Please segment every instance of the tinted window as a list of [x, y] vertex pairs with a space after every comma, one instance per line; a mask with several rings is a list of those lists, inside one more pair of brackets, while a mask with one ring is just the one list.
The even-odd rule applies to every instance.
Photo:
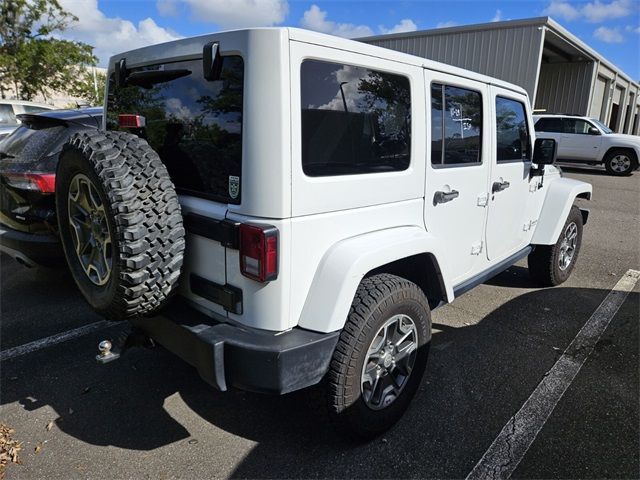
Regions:
[[17, 122], [12, 106], [13, 105], [7, 104], [0, 104], [0, 124], [16, 124]]
[[522, 103], [514, 100], [498, 97], [497, 96], [496, 101], [497, 156], [497, 162], [519, 161], [530, 160], [530, 138], [526, 118], [526, 109]]
[[[242, 150], [242, 124], [244, 68], [241, 56], [228, 56], [223, 58], [221, 80], [207, 81], [203, 76], [201, 60], [178, 62], [130, 70], [126, 87], [116, 89], [114, 80], [110, 79], [107, 113], [107, 128], [130, 131], [146, 139], [154, 150], [159, 154], [179, 192], [209, 198], [227, 203], [240, 203], [240, 185]], [[119, 127], [119, 114], [132, 114], [144, 116], [145, 127], [136, 129]], [[148, 72], [142, 75], [135, 72]]]
[[431, 88], [432, 134], [432, 147], [431, 160], [433, 165], [477, 164], [481, 162], [482, 112], [482, 98], [480, 93], [467, 89], [434, 83]]
[[548, 132], [555, 132], [559, 133], [563, 131], [562, 118], [541, 118], [536, 122], [535, 127], [535, 131]]
[[301, 65], [301, 81], [302, 163], [304, 174], [311, 176], [344, 175], [405, 170], [410, 162], [411, 126], [410, 84], [408, 78], [355, 66], [308, 60]]
[[563, 123], [564, 133], [577, 134], [589, 134], [589, 130], [592, 126], [589, 122], [579, 119], [574, 119], [564, 118]]
[[32, 129], [22, 125], [15, 130], [12, 134], [5, 138], [0, 146], [0, 151], [11, 156], [13, 161], [17, 162], [26, 161], [36, 161], [49, 154], [58, 153], [67, 138], [67, 129], [63, 126], [56, 126], [48, 128], [38, 129]]

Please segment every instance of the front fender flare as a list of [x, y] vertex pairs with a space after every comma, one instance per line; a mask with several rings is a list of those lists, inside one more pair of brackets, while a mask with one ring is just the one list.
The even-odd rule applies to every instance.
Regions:
[[378, 231], [342, 240], [329, 249], [322, 259], [317, 269], [300, 316], [299, 327], [321, 332], [330, 332], [342, 329], [346, 321], [348, 313], [357, 289], [363, 277], [373, 269], [400, 259], [423, 253], [430, 253], [437, 259], [444, 284], [448, 301], [453, 300], [453, 289], [450, 283], [444, 254], [446, 246], [422, 228], [415, 226], [407, 226]]
[[587, 183], [576, 180], [562, 177], [552, 182], [549, 186], [531, 242], [533, 245], [552, 245], [556, 243], [559, 237], [570, 210], [576, 198], [580, 195], [590, 200], [592, 193], [592, 185]]

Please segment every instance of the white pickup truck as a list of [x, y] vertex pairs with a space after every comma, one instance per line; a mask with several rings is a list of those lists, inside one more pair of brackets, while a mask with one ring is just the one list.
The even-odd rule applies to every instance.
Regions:
[[[104, 131], [79, 133], [64, 148], [57, 173], [56, 196], [61, 236], [70, 270], [87, 301], [107, 318], [130, 320], [136, 328], [196, 367], [203, 378], [222, 391], [230, 387], [281, 394], [319, 384], [333, 422], [348, 434], [365, 438], [380, 434], [400, 418], [420, 385], [431, 343], [431, 312], [526, 257], [533, 277], [543, 286], [564, 283], [576, 264], [588, 211], [573, 206], [576, 197], [590, 199], [591, 185], [563, 177], [555, 166], [555, 140], [536, 139], [529, 100], [523, 88], [451, 66], [349, 40], [292, 28], [271, 28], [218, 33], [142, 48], [114, 56], [109, 62]], [[104, 342], [102, 355], [106, 360], [114, 354]]]
[[609, 174], [619, 176], [628, 175], [638, 168], [640, 155], [640, 137], [635, 135], [619, 134], [614, 132], [597, 119], [574, 115], [565, 115], [546, 114], [542, 115], [534, 115], [535, 129], [541, 137], [556, 139], [558, 146], [558, 160], [564, 162], [590, 164], [603, 164]]

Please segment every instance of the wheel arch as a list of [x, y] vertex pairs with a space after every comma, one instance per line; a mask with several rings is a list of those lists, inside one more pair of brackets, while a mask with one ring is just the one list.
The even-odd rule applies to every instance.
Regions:
[[560, 233], [576, 198], [581, 198], [590, 200], [592, 195], [592, 185], [587, 183], [567, 178], [559, 178], [549, 185], [532, 239], [530, 244], [537, 245], [552, 245], [556, 243], [560, 235]]
[[[339, 330], [343, 327], [357, 289], [363, 278], [380, 273], [390, 273], [400, 276], [416, 283], [422, 288], [430, 303], [439, 304], [453, 299], [453, 289], [450, 283], [444, 254], [446, 247], [443, 243], [419, 226], [407, 226], [378, 231], [343, 240], [337, 243], [326, 252], [317, 269], [302, 310], [298, 324], [300, 327], [321, 332], [329, 332]], [[421, 268], [428, 269], [424, 274], [419, 273]]]
[[632, 161], [634, 161], [637, 167], [639, 158], [637, 151], [631, 146], [613, 146], [609, 148], [604, 154], [602, 158], [602, 163], [604, 163], [609, 155], [616, 151], [624, 151], [630, 153], [632, 156]]

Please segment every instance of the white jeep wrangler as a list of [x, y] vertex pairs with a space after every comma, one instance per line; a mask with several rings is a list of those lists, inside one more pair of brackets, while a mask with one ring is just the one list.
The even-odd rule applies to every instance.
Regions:
[[61, 235], [68, 263], [81, 292], [93, 307], [108, 318], [129, 320], [142, 332], [196, 367], [205, 380], [222, 391], [230, 387], [282, 394], [320, 383], [331, 416], [339, 427], [358, 437], [375, 436], [397, 422], [416, 392], [425, 369], [431, 337], [430, 312], [528, 256], [530, 273], [542, 285], [557, 285], [568, 278], [576, 262], [587, 212], [572, 206], [576, 197], [591, 198], [591, 185], [561, 177], [554, 166], [555, 142], [535, 138], [529, 100], [524, 89], [461, 69], [361, 43], [297, 29], [272, 28], [213, 34], [130, 51], [110, 59], [105, 107], [105, 130], [79, 134], [65, 146], [57, 173], [56, 196]]

